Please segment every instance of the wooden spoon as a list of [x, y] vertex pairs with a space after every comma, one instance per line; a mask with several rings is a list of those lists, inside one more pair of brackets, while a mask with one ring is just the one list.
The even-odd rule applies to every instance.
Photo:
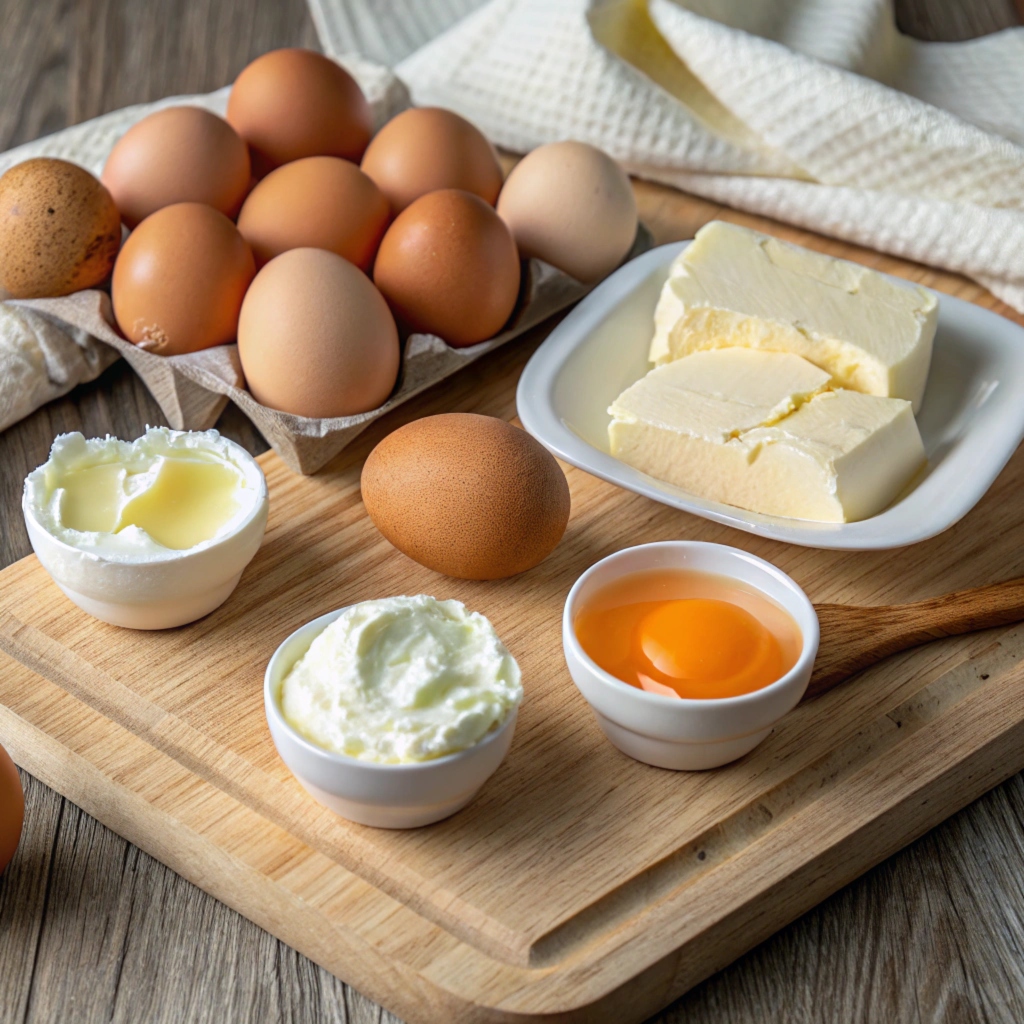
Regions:
[[1024, 620], [1024, 577], [996, 584], [947, 594], [939, 597], [902, 605], [854, 606], [831, 604], [815, 605], [821, 631], [820, 647], [811, 680], [804, 699], [819, 695], [863, 669], [890, 655], [937, 639], [1015, 623]]

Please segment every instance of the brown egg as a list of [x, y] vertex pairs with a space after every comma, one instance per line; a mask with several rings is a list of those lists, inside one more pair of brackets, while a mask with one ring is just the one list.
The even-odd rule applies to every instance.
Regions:
[[419, 197], [436, 190], [455, 188], [474, 193], [493, 206], [501, 189], [503, 174], [494, 147], [473, 124], [451, 111], [439, 108], [412, 108], [398, 115], [381, 128], [368, 147], [361, 163], [363, 171], [373, 179], [390, 202], [394, 213], [399, 213]]
[[24, 795], [17, 768], [5, 750], [0, 745], [0, 873], [1, 875], [13, 857], [19, 843], [23, 826], [24, 812]]
[[327, 249], [347, 259], [365, 271], [369, 270], [389, 220], [389, 206], [376, 185], [351, 162], [339, 158], [318, 156], [295, 161], [276, 169], [260, 182], [246, 200], [238, 219], [238, 229], [253, 249], [258, 267], [288, 249], [307, 247]]
[[380, 442], [365, 461], [361, 479], [362, 497], [369, 516], [384, 536], [407, 556], [435, 571], [464, 579], [496, 579], [520, 573], [538, 564], [555, 548], [564, 533], [570, 512], [570, 494], [566, 479], [554, 458], [532, 436], [501, 419], [473, 414], [453, 413], [427, 417], [404, 425]]
[[441, 190], [419, 198], [395, 219], [380, 245], [374, 269], [374, 280], [398, 317], [414, 331], [436, 334], [453, 347], [466, 347], [495, 336], [505, 324], [514, 309], [520, 285], [520, 259], [510, 232], [492, 208], [477, 196], [458, 190]]
[[239, 352], [249, 390], [260, 403], [274, 409], [305, 417], [335, 417], [355, 415], [381, 406], [392, 390], [398, 375], [400, 352], [396, 324], [383, 298], [364, 273], [342, 257], [320, 248], [294, 248], [273, 259], [258, 273], [243, 303], [238, 333]]
[[158, 209], [180, 202], [203, 202], [232, 218], [236, 216], [249, 189], [250, 161], [247, 145], [225, 120], [199, 107], [179, 106], [154, 112], [131, 127], [112, 149], [103, 171], [102, 180], [112, 194], [125, 223], [132, 228]]
[[165, 207], [144, 220], [127, 239], [115, 265], [112, 284], [113, 307], [119, 328], [131, 342], [162, 355], [178, 355], [230, 342], [236, 337], [239, 313], [245, 293], [255, 274], [253, 254], [233, 223], [219, 211], [200, 203], [181, 203]]
[[229, 96], [227, 119], [253, 151], [254, 164], [264, 170], [308, 156], [327, 155], [359, 161], [372, 134], [373, 121], [371, 108], [355, 79], [335, 62], [311, 50], [289, 48], [271, 51], [251, 62], [236, 79]]
[[119, 249], [121, 237], [120, 215], [107, 189], [86, 170], [66, 161], [48, 158], [35, 158], [13, 166], [0, 179], [0, 284], [14, 299], [61, 296], [100, 284], [109, 276]]
[[604, 152], [581, 142], [567, 141], [542, 146], [532, 151], [512, 169], [498, 199], [497, 212], [510, 228], [523, 258], [537, 257], [584, 282], [598, 281], [616, 268], [629, 252], [637, 231], [637, 205], [629, 179], [621, 167]]

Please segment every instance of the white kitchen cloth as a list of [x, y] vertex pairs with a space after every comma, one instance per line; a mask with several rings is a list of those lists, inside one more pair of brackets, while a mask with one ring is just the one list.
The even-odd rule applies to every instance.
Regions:
[[323, 46], [332, 55], [357, 50], [393, 66], [416, 102], [458, 109], [500, 145], [522, 152], [555, 139], [578, 138], [607, 150], [636, 175], [674, 185], [707, 198], [909, 259], [969, 275], [1022, 313], [1024, 305], [1024, 27], [961, 43], [920, 43], [898, 33], [888, 0], [418, 0], [308, 0]]

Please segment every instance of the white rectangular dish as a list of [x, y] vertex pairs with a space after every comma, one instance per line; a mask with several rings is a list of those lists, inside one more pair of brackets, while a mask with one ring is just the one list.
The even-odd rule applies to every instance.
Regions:
[[820, 523], [763, 515], [705, 499], [651, 477], [615, 459], [609, 452], [607, 407], [627, 387], [651, 369], [647, 358], [655, 307], [671, 263], [689, 241], [658, 247], [627, 263], [584, 299], [549, 336], [524, 369], [517, 390], [518, 413], [526, 429], [560, 459], [611, 483], [688, 512], [764, 537], [810, 547], [861, 550], [897, 548], [922, 541], [949, 529], [981, 500], [1024, 437], [1024, 329], [995, 313], [942, 294], [932, 365], [918, 422], [928, 460], [925, 468], [901, 497], [877, 516], [849, 524]]

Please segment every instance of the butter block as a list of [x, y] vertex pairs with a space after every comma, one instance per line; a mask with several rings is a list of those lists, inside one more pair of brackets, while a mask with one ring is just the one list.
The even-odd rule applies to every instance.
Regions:
[[692, 244], [674, 261], [658, 302], [649, 357], [658, 366], [702, 350], [736, 346], [800, 355], [831, 374], [836, 386], [872, 395], [905, 399], [920, 408], [930, 365], [939, 304], [934, 295], [921, 287], [898, 285], [870, 268], [820, 254], [742, 227], [713, 221], [701, 228]]
[[634, 415], [669, 430], [682, 429], [693, 436], [715, 442], [723, 442], [743, 431], [772, 424], [793, 412], [802, 404], [828, 387], [830, 375], [799, 356], [734, 348], [700, 352], [655, 371], [625, 391], [608, 411], [613, 415]]
[[730, 348], [699, 353], [656, 368], [626, 390], [611, 404], [609, 432], [611, 454], [636, 469], [702, 497], [766, 514], [826, 522], [848, 522], [871, 517], [892, 502], [926, 461], [910, 402], [845, 390], [824, 390], [823, 372], [797, 355]]

